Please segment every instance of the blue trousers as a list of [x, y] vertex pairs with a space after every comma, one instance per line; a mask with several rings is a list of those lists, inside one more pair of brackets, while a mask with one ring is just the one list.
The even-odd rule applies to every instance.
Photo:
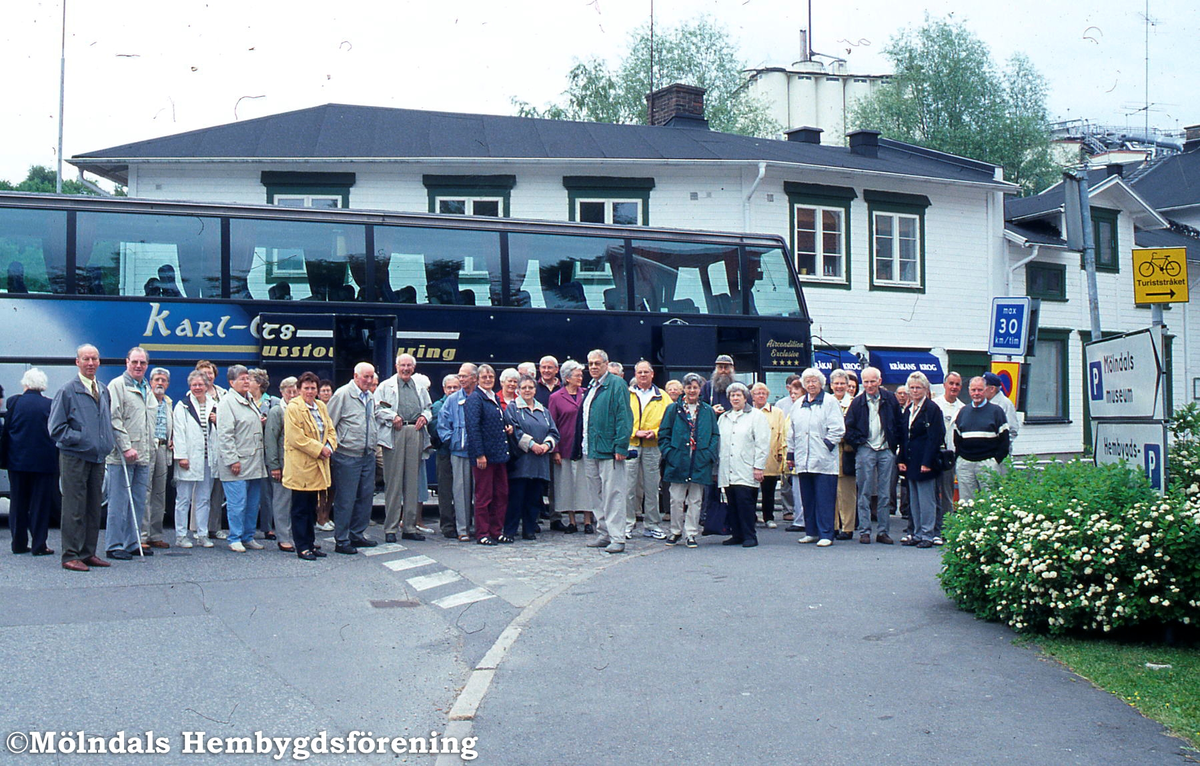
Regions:
[[806, 535], [832, 540], [834, 536], [836, 491], [838, 477], [833, 474], [801, 473], [795, 475], [796, 495], [796, 506], [802, 507]]
[[515, 537], [518, 530], [518, 525], [522, 526], [524, 534], [532, 534], [536, 532], [537, 518], [540, 512], [546, 481], [541, 479], [523, 478], [509, 478], [508, 504], [503, 529], [504, 536]]
[[[133, 464], [106, 465], [108, 502], [105, 540], [108, 553], [119, 549], [135, 554], [139, 553], [140, 542], [132, 514], [136, 514], [138, 523], [144, 518], [149, 489], [150, 466]], [[133, 505], [132, 512], [130, 506], [131, 493]], [[128, 485], [125, 479], [128, 474]]]
[[228, 539], [231, 544], [235, 542], [246, 542], [253, 539], [258, 516], [261, 490], [261, 478], [252, 480], [222, 481], [226, 499], [226, 509], [230, 529]]

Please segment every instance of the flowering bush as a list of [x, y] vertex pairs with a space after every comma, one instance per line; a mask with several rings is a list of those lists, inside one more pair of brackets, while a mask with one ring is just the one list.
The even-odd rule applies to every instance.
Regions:
[[1200, 407], [1194, 402], [1176, 410], [1169, 423], [1169, 429], [1172, 438], [1168, 452], [1169, 484], [1171, 491], [1181, 493], [1189, 497], [1200, 497]]
[[948, 527], [941, 583], [946, 593], [962, 607], [985, 619], [1002, 621], [1018, 631], [1058, 634], [1069, 632], [1108, 632], [1121, 629], [1200, 624], [1200, 497], [1180, 491], [1159, 499], [1141, 474], [1119, 465], [1096, 466], [1079, 460], [1011, 471], [993, 482], [989, 490], [945, 520]]

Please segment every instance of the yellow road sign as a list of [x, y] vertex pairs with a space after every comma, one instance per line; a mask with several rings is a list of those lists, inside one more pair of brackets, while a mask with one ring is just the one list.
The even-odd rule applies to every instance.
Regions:
[[1185, 248], [1136, 248], [1132, 250], [1133, 262], [1134, 302], [1138, 304], [1171, 303], [1187, 303], [1189, 299], [1187, 259]]

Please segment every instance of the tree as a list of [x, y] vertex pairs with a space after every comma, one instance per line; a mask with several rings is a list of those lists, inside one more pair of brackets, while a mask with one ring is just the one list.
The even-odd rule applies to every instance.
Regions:
[[[653, 48], [653, 84], [656, 89], [678, 82], [706, 89], [705, 102], [706, 117], [714, 130], [767, 137], [779, 133], [780, 127], [770, 117], [764, 104], [749, 95], [745, 64], [740, 59], [727, 31], [709, 18], [703, 17], [674, 28], [656, 30]], [[519, 116], [629, 124], [648, 124], [646, 97], [651, 91], [651, 48], [649, 28], [644, 25], [631, 33], [626, 53], [614, 70], [602, 59], [594, 57], [576, 63], [567, 75], [568, 85], [561, 102], [538, 108], [514, 98]]]
[[997, 71], [987, 46], [959, 21], [927, 18], [923, 27], [901, 31], [883, 51], [895, 68], [891, 80], [854, 108], [851, 121], [859, 128], [878, 130], [886, 137], [1002, 166], [1006, 179], [1021, 186], [1025, 193], [1036, 192], [1058, 179], [1060, 172], [1051, 158], [1049, 121], [1046, 106], [1046, 81], [1023, 54], [1012, 56], [1003, 71]]
[[[0, 180], [0, 191], [15, 191], [41, 193], [55, 193], [57, 172], [50, 168], [39, 165], [30, 166], [26, 179], [15, 185], [8, 181]], [[62, 184], [62, 194], [98, 196], [98, 192], [78, 181], [65, 179]], [[124, 188], [117, 186], [113, 196], [126, 196]]]

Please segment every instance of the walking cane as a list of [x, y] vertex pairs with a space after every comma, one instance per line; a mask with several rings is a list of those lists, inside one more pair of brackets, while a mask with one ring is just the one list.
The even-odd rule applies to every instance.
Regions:
[[131, 517], [132, 517], [138, 544], [138, 548], [139, 556], [144, 559], [145, 554], [141, 544], [139, 523], [138, 522], [136, 508], [134, 504], [130, 479], [128, 471], [127, 462], [122, 454], [121, 460], [129, 501]]

